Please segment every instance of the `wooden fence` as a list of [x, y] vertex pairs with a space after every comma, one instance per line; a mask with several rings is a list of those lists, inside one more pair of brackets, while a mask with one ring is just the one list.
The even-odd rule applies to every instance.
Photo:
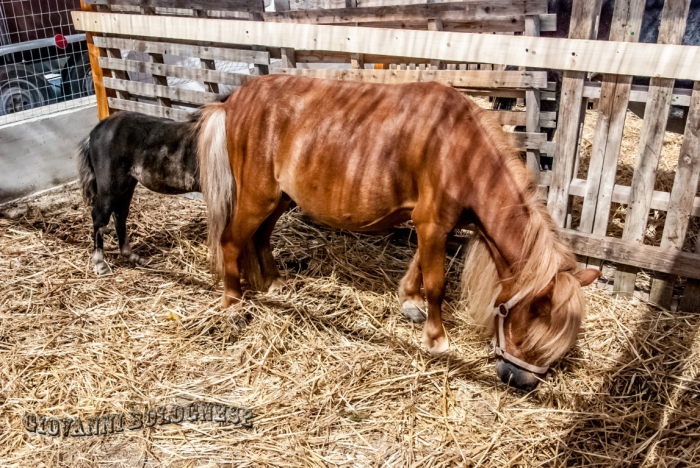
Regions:
[[[239, 85], [253, 77], [215, 69], [216, 59], [249, 63], [253, 74], [285, 73], [332, 79], [393, 83], [417, 81], [438, 81], [468, 94], [522, 98], [526, 111], [494, 111], [502, 124], [526, 126], [527, 132], [510, 134], [515, 144], [526, 152], [528, 165], [548, 191], [548, 205], [552, 215], [583, 262], [598, 266], [601, 259], [619, 263], [614, 286], [619, 294], [631, 294], [638, 267], [656, 272], [650, 299], [668, 307], [676, 275], [688, 277], [683, 306], [687, 309], [699, 308], [700, 252], [682, 252], [690, 216], [700, 216], [700, 198], [695, 197], [700, 169], [700, 85], [691, 90], [674, 89], [674, 79], [700, 80], [700, 47], [680, 46], [691, 0], [667, 1], [662, 16], [658, 44], [637, 44], [645, 0], [616, 0], [609, 41], [594, 41], [601, 2], [574, 0], [569, 39], [540, 38], [538, 32], [552, 29], [557, 22], [547, 11], [546, 0], [475, 0], [427, 3], [409, 0], [275, 0], [276, 13], [264, 12], [262, 0], [87, 0], [82, 12], [73, 13], [76, 28], [88, 31], [101, 117], [116, 109], [130, 109], [181, 120], [188, 112], [172, 105], [196, 106], [215, 98], [219, 84]], [[669, 193], [652, 190], [670, 105], [690, 106], [688, 121], [673, 188]], [[630, 187], [614, 185], [628, 102], [647, 102], [634, 177]], [[581, 127], [588, 100], [598, 100], [598, 116], [589, 170], [585, 179], [576, 178]], [[539, 110], [541, 101], [555, 98], [553, 84], [547, 82], [546, 73], [532, 69], [564, 69], [559, 116]], [[644, 245], [644, 234], [650, 210], [666, 211], [666, 221], [661, 246]], [[612, 202], [629, 204], [623, 238], [606, 236]], [[193, 79], [206, 84], [206, 92], [168, 87], [167, 76]], [[201, 58], [200, 68], [164, 64], [164, 54]], [[583, 197], [580, 225], [571, 230], [572, 197]], [[301, 63], [348, 63], [352, 69], [303, 69]], [[127, 72], [150, 73], [154, 78], [154, 84], [129, 81]], [[144, 52], [150, 61], [122, 59], [121, 49]], [[649, 87], [632, 86], [632, 75], [653, 76]], [[554, 156], [552, 171], [540, 171], [540, 154]], [[548, 142], [542, 129], [554, 127], [559, 122], [556, 141]], [[600, 83], [586, 82], [587, 71], [604, 75]], [[136, 102], [134, 96], [152, 98], [152, 103]], [[506, 64], [521, 67], [519, 71], [504, 71]]]

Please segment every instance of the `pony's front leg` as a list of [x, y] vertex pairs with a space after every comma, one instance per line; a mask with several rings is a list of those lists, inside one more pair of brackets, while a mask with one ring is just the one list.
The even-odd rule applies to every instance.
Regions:
[[427, 317], [427, 307], [421, 292], [422, 282], [422, 274], [420, 262], [420, 252], [418, 249], [410, 264], [407, 272], [400, 282], [398, 294], [402, 310], [404, 316], [416, 323], [424, 323]]
[[443, 325], [441, 308], [445, 289], [445, 262], [447, 233], [441, 225], [432, 223], [416, 225], [423, 281], [428, 304], [428, 317], [423, 329], [422, 342], [432, 356], [438, 356], [449, 350], [448, 339]]

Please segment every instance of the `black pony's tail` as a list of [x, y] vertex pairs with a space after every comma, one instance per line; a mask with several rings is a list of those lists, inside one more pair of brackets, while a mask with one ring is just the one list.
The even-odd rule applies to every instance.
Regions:
[[89, 136], [80, 143], [77, 156], [78, 162], [78, 169], [80, 186], [84, 201], [90, 206], [97, 192], [95, 173], [90, 159], [89, 150], [90, 138]]

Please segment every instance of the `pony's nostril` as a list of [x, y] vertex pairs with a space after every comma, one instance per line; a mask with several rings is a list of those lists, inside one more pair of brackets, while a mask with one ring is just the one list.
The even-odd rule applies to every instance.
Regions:
[[506, 361], [498, 360], [496, 363], [496, 368], [497, 374], [501, 381], [515, 388], [526, 391], [530, 391], [535, 389], [539, 383], [539, 379], [533, 373], [524, 370]]

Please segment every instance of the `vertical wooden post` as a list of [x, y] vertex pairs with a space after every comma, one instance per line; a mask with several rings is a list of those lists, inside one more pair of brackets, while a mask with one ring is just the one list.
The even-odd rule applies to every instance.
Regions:
[[[526, 132], [540, 133], [540, 90], [531, 88], [526, 90], [525, 94], [526, 114]], [[529, 149], [526, 154], [526, 162], [535, 180], [540, 180], [540, 151]], [[538, 15], [526, 16], [525, 23], [525, 35], [530, 36], [540, 36], [540, 19]]]
[[[651, 78], [644, 118], [641, 131], [637, 160], [631, 186], [631, 190], [622, 238], [624, 240], [643, 243], [658, 165], [671, 103], [674, 79], [662, 78]], [[657, 44], [680, 44], [684, 34], [691, 0], [678, 0], [676, 1], [665, 1], [663, 9]], [[630, 297], [633, 293], [638, 269], [621, 265], [615, 273], [613, 293]]]
[[[558, 133], [556, 144], [556, 159], [553, 165], [552, 178], [548, 199], [548, 207], [554, 221], [560, 228], [565, 225], [569, 201], [569, 191], [577, 154], [581, 109], [583, 102], [583, 87], [585, 72], [571, 71], [565, 71], [562, 83]], [[601, 0], [574, 0], [572, 11], [569, 35], [569, 39], [593, 39], [596, 29], [597, 19], [600, 13], [601, 5]]]
[[[101, 54], [100, 49], [94, 45], [93, 38], [94, 33], [86, 32], [86, 40], [93, 79], [97, 104], [98, 118], [101, 120], [109, 116], [110, 112], [107, 98], [108, 96], [106, 88], [104, 86], [102, 69], [99, 64], [99, 58]], [[87, 4], [80, 0], [80, 6], [82, 11], [88, 11], [92, 12], [97, 11], [94, 5]]]
[[[438, 18], [433, 19], [428, 19], [428, 29], [431, 31], [443, 31], [443, 24], [442, 19]], [[441, 68], [441, 60], [431, 60], [430, 65], [430, 69], [437, 70]]]
[[295, 50], [292, 48], [281, 48], [281, 53], [282, 63], [284, 68], [296, 68]]
[[[678, 309], [687, 312], [700, 312], [700, 280], [688, 278]], [[695, 252], [700, 255], [700, 233], [697, 238], [697, 242]]]
[[[691, 102], [682, 145], [679, 155], [678, 164], [672, 189], [661, 242], [661, 248], [672, 248], [680, 251], [683, 246], [700, 174], [700, 82], [695, 82], [691, 98]], [[671, 304], [673, 288], [676, 277], [672, 275], [658, 274], [653, 280], [650, 293], [650, 301], [663, 307], [669, 309]], [[691, 282], [685, 290], [693, 296]]]

